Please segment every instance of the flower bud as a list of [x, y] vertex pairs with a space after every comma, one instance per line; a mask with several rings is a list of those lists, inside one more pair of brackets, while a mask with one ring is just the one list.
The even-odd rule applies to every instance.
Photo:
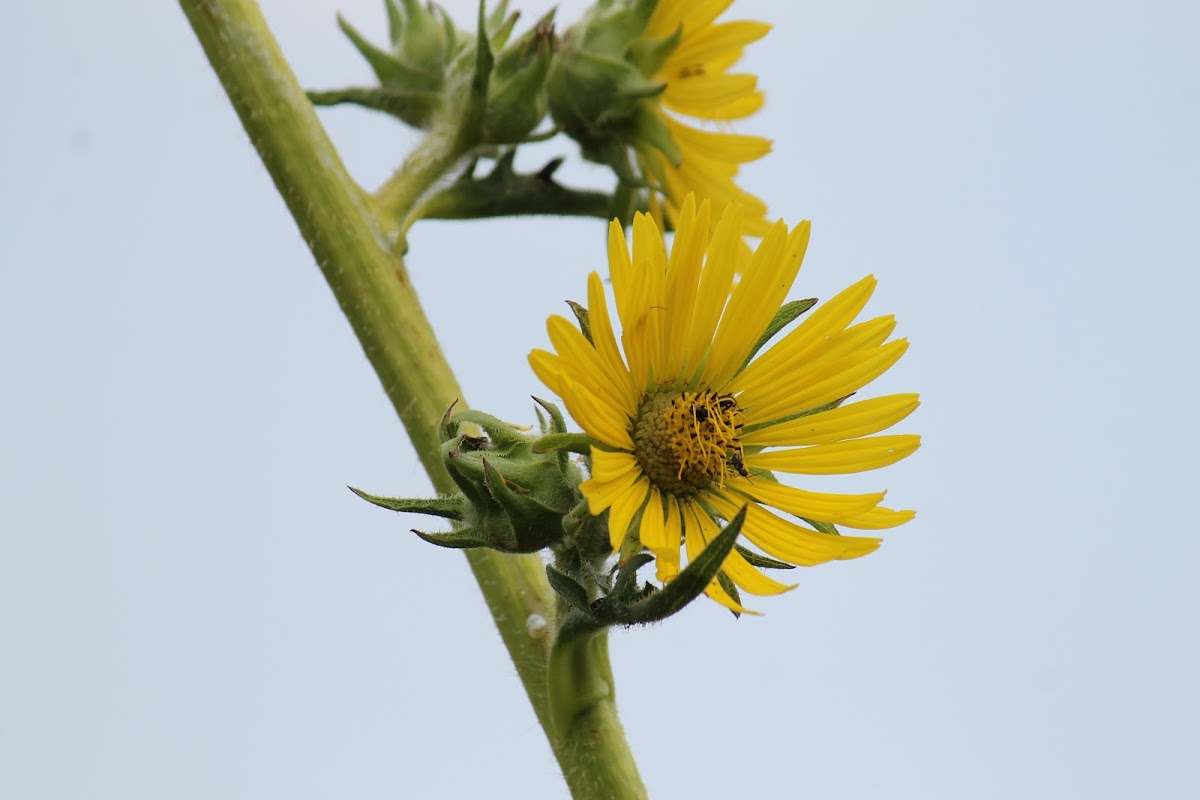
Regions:
[[547, 103], [543, 87], [551, 63], [555, 41], [552, 11], [544, 17], [527, 33], [498, 52], [490, 78], [487, 106], [483, 120], [482, 140], [489, 144], [505, 144], [518, 143], [526, 138], [547, 114]]
[[656, 0], [600, 0], [583, 19], [564, 34], [558, 56], [551, 67], [547, 82], [549, 109], [555, 123], [580, 144], [585, 157], [603, 163], [614, 163], [616, 153], [623, 153], [626, 146], [646, 146], [662, 151], [671, 162], [679, 162], [679, 150], [656, 111], [656, 98], [665, 88], [665, 84], [652, 79], [655, 69], [677, 44], [677, 34], [651, 42], [640, 39], [656, 5]]
[[[376, 505], [396, 511], [437, 515], [457, 521], [456, 530], [442, 533], [415, 532], [428, 542], [451, 548], [485, 547], [508, 553], [530, 553], [560, 544], [568, 538], [563, 519], [580, 506], [582, 497], [577, 487], [583, 479], [579, 469], [561, 449], [535, 453], [533, 445], [542, 437], [525, 434], [516, 427], [481, 412], [468, 410], [454, 414], [450, 409], [439, 427], [444, 465], [461, 492], [456, 496], [421, 500], [378, 497], [353, 489], [359, 496]], [[539, 401], [549, 413], [550, 422], [543, 422], [542, 434], [563, 434], [566, 430], [562, 415], [552, 404]], [[461, 430], [465, 425], [478, 426], [485, 434], [481, 436]]]
[[390, 48], [386, 50], [372, 44], [339, 14], [338, 25], [369, 64], [379, 81], [379, 87], [353, 87], [340, 90], [308, 92], [311, 100], [316, 105], [356, 104], [391, 114], [414, 128], [427, 129], [444, 106], [448, 72], [465, 36], [457, 30], [444, 10], [432, 3], [424, 6], [417, 0], [386, 0], [389, 28]]

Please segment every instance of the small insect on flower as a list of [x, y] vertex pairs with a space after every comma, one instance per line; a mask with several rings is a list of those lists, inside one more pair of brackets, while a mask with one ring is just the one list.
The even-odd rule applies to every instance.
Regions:
[[[593, 271], [588, 280], [589, 339], [563, 317], [551, 316], [547, 329], [556, 352], [534, 350], [528, 359], [538, 377], [563, 399], [572, 416], [600, 446], [591, 448], [591, 477], [580, 485], [592, 515], [608, 514], [609, 541], [616, 552], [627, 541], [654, 554], [660, 582], [678, 575], [683, 551], [692, 562], [742, 508], [747, 511], [740, 534], [771, 559], [733, 549], [706, 591], [711, 598], [739, 613], [745, 611], [736, 594], [771, 595], [793, 588], [764, 575], [759, 566], [771, 560], [806, 566], [867, 555], [880, 545], [876, 537], [832, 534], [830, 525], [873, 532], [912, 520], [914, 513], [882, 507], [884, 493], [838, 494], [797, 489], [774, 478], [773, 473], [832, 475], [873, 470], [901, 460], [919, 447], [917, 435], [874, 435], [905, 419], [918, 405], [917, 394], [899, 394], [848, 403], [841, 402], [894, 365], [907, 349], [906, 340], [887, 341], [896, 324], [891, 315], [855, 323], [875, 287], [874, 277], [865, 278], [822, 305], [755, 359], [751, 357], [791, 288], [809, 241], [807, 221], [789, 230], [781, 220], [769, 228], [740, 278], [736, 278], [743, 232], [741, 208], [729, 205], [714, 226], [711, 202], [697, 203], [690, 194], [682, 205], [669, 257], [659, 229], [648, 214], [634, 218], [632, 255], [619, 222], [610, 227], [608, 255], [620, 333], [610, 317], [601, 277]], [[793, 520], [815, 520], [812, 527]]]
[[749, 473], [745, 467], [744, 462], [744, 455], [740, 452], [731, 452], [728, 457], [728, 462], [731, 469], [742, 477], [749, 478]]

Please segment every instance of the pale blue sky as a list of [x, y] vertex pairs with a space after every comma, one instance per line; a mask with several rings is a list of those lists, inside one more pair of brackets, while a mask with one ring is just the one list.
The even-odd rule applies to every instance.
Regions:
[[[921, 512], [868, 559], [801, 571], [796, 592], [755, 604], [766, 617], [736, 621], [714, 604], [698, 604], [655, 629], [616, 633], [613, 645], [622, 717], [654, 798], [1194, 798], [1200, 794], [1199, 536], [1190, 515], [1199, 476], [1195, 313], [1200, 280], [1200, 7], [1192, 2], [775, 3], [739, 1], [729, 16], [769, 19], [776, 29], [747, 56], [769, 97], [765, 111], [736, 130], [774, 137], [775, 152], [745, 171], [744, 183], [790, 223], [811, 216], [814, 238], [795, 295], [827, 297], [871, 271], [881, 282], [868, 311], [896, 314], [912, 350], [872, 391], [921, 391], [925, 405], [901, 429], [925, 435], [919, 454], [882, 473], [815, 481], [822, 488], [890, 488], [890, 503]], [[415, 524], [356, 500], [344, 484], [398, 495], [429, 487], [380, 388], [175, 3], [16, 3], [0, 33], [0, 245], [0, 375], [0, 796], [7, 798], [562, 798], [563, 782], [460, 555], [429, 548], [406, 533]], [[603, 225], [594, 220], [422, 224], [411, 237], [410, 269], [471, 403], [508, 419], [533, 420], [530, 394], [544, 393], [524, 361], [528, 348], [545, 345], [544, 316], [583, 296], [585, 271], [603, 267]], [[263, 6], [303, 83], [320, 88], [367, 81], [368, 69], [333, 25], [335, 10], [382, 40], [382, 3], [271, 2]], [[391, 120], [348, 108], [322, 113], [351, 170], [372, 187], [398, 162], [414, 138]], [[523, 162], [576, 153], [568, 141], [553, 141]], [[594, 168], [567, 166], [562, 174], [581, 183], [605, 179]], [[584, 3], [567, 2], [559, 20], [575, 20]], [[454, 2], [450, 9], [466, 25], [472, 3]], [[549, 3], [520, 4], [532, 21]]]

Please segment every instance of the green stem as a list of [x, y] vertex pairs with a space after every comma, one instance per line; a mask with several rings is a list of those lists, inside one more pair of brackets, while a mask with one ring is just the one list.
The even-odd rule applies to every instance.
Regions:
[[[419, 458], [437, 491], [448, 494], [456, 491], [439, 458], [438, 424], [447, 407], [462, 395], [402, 265], [394, 256], [368, 198], [351, 179], [253, 0], [180, 0], [185, 13], [253, 143], [279, 190], [409, 435]], [[553, 621], [553, 598], [537, 556], [507, 556], [488, 551], [472, 551], [467, 557], [540, 721], [548, 727], [545, 669], [549, 634], [532, 636], [526, 622], [533, 613]], [[428, 177], [436, 171], [432, 157], [419, 173]]]
[[574, 798], [593, 800], [637, 800], [647, 796], [616, 711], [614, 682], [609, 659], [607, 631], [577, 636], [555, 644], [550, 657], [549, 678], [551, 716], [555, 739], [559, 742], [559, 762], [572, 765], [564, 773]]
[[503, 216], [533, 215], [586, 216], [609, 220], [611, 197], [604, 193], [569, 189], [537, 175], [513, 175], [502, 180], [494, 180], [489, 178], [460, 180], [433, 194], [423, 201], [413, 214], [415, 218], [432, 219], [474, 219]]
[[[435, 131], [372, 201], [350, 177], [253, 0], [180, 0], [181, 6], [251, 140], [281, 194], [408, 433], [427, 473], [438, 491], [448, 494], [456, 490], [439, 458], [438, 430], [443, 411], [462, 396], [401, 262], [393, 254], [395, 243], [384, 231], [400, 230], [420, 197], [465, 151], [463, 138]], [[579, 686], [590, 702], [575, 703], [569, 723], [556, 728], [551, 718], [548, 672], [555, 615], [554, 600], [539, 557], [469, 551], [468, 561], [536, 713], [573, 792], [582, 798], [639, 797], [640, 780], [616, 718], [606, 640], [593, 638], [561, 653], [558, 663], [571, 665], [559, 687]], [[544, 626], [531, 624], [536, 616], [546, 621]]]

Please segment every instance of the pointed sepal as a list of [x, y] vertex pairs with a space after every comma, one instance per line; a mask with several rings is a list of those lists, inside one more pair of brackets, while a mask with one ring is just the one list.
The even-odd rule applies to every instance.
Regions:
[[575, 317], [582, 333], [585, 338], [589, 343], [594, 345], [592, 337], [589, 311], [586, 307], [574, 301], [568, 300], [567, 303]]
[[373, 495], [352, 486], [347, 486], [353, 493], [370, 503], [383, 508], [398, 512], [431, 515], [456, 520], [464, 519], [466, 512], [462, 498], [458, 496], [430, 498], [395, 498]]
[[413, 529], [413, 533], [426, 542], [448, 549], [463, 549], [486, 548], [491, 547], [490, 541], [485, 537], [470, 529], [466, 529], [442, 533], [428, 533]]
[[546, 565], [546, 572], [548, 581], [552, 589], [571, 607], [578, 611], [586, 614], [590, 613], [591, 602], [586, 589], [572, 577], [550, 565]]

